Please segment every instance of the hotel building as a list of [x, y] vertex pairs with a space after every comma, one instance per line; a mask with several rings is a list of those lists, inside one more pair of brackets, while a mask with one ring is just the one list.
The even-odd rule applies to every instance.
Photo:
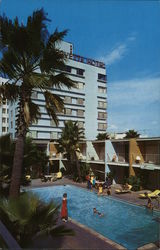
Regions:
[[[0, 136], [5, 134], [8, 133], [9, 129], [9, 107], [8, 102], [7, 100], [3, 100], [1, 104], [0, 105]], [[7, 80], [0, 77], [0, 85], [1, 85], [7, 81]]]
[[[105, 64], [101, 62], [76, 55], [73, 52], [73, 46], [71, 43], [63, 42], [60, 45], [59, 49], [64, 51], [66, 55], [66, 66], [65, 71], [70, 78], [75, 81], [76, 87], [69, 90], [64, 87], [61, 89], [55, 88], [50, 91], [59, 96], [63, 99], [65, 108], [63, 113], [58, 114], [59, 126], [58, 124], [58, 128], [55, 123], [48, 115], [45, 109], [45, 102], [44, 97], [40, 90], [36, 89], [32, 96], [34, 102], [40, 106], [41, 116], [38, 120], [38, 122], [32, 124], [29, 129], [29, 135], [33, 138], [38, 141], [49, 141], [52, 139], [58, 139], [61, 135], [62, 128], [64, 127], [64, 122], [70, 120], [74, 121], [78, 121], [78, 126], [84, 130], [85, 134], [85, 138], [91, 140], [95, 139], [98, 133], [105, 133], [107, 128], [107, 98], [106, 91], [107, 93], [106, 80], [106, 71]], [[9, 112], [9, 131], [14, 139], [16, 136], [16, 122], [17, 104], [12, 104], [14, 105], [10, 105]]]

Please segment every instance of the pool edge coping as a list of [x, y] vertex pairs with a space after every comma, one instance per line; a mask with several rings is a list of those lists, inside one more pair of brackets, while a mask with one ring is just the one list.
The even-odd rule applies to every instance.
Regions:
[[86, 226], [75, 220], [70, 217], [69, 216], [69, 221], [83, 229], [84, 229], [93, 235], [100, 239], [104, 241], [116, 249], [120, 249], [123, 250], [121, 249], [127, 250], [127, 248], [126, 248], [122, 245], [121, 245], [110, 239], [106, 237], [92, 229]]

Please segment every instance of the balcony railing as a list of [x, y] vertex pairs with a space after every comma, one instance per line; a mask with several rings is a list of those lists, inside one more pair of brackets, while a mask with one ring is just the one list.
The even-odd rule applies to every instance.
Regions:
[[146, 154], [145, 156], [144, 154], [144, 159], [145, 163], [156, 164], [160, 164], [160, 154]]
[[[144, 163], [159, 165], [160, 163], [160, 154], [145, 154], [144, 156], [143, 154]], [[129, 157], [128, 155], [128, 160], [126, 156], [126, 155], [122, 153], [117, 153], [119, 154], [114, 155], [111, 157], [107, 156], [107, 161], [110, 162], [128, 163], [129, 163]], [[132, 163], [138, 164], [138, 163], [135, 158], [134, 156], [134, 162]]]

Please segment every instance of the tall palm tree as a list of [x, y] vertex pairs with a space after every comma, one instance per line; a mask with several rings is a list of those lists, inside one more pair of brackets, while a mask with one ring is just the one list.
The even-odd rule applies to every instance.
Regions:
[[126, 132], [126, 134], [125, 138], [137, 138], [141, 135], [139, 134], [138, 133], [138, 132], [134, 130], [128, 130], [130, 131]]
[[74, 82], [69, 79], [65, 73], [59, 73], [65, 69], [65, 53], [57, 49], [57, 44], [63, 39], [67, 32], [66, 30], [60, 32], [56, 29], [53, 34], [49, 34], [46, 24], [48, 20], [46, 15], [42, 9], [36, 11], [30, 16], [28, 17], [26, 25], [20, 23], [16, 17], [13, 21], [4, 16], [0, 16], [0, 46], [2, 57], [0, 60], [0, 75], [5, 76], [9, 79], [6, 83], [0, 87], [0, 95], [1, 99], [5, 98], [12, 102], [18, 101], [19, 105], [19, 112], [17, 122], [17, 138], [14, 159], [11, 183], [10, 194], [11, 197], [16, 197], [19, 195], [21, 174], [21, 169], [23, 160], [24, 140], [30, 124], [40, 116], [39, 106], [32, 101], [31, 96], [35, 89], [40, 89], [45, 98], [45, 108], [51, 118], [58, 124], [58, 121], [56, 113], [61, 111], [63, 108], [63, 102], [61, 98], [55, 94], [50, 92], [50, 88], [60, 88], [64, 86], [70, 88], [74, 86]]
[[68, 160], [72, 162], [76, 162], [76, 166], [80, 182], [81, 180], [81, 174], [79, 161], [77, 157], [77, 151], [79, 147], [79, 144], [80, 140], [84, 139], [84, 134], [83, 130], [78, 127], [78, 122], [73, 122], [70, 120], [66, 122], [65, 121], [65, 126], [62, 130], [62, 134], [60, 139], [58, 140], [59, 144], [59, 151], [61, 152], [65, 152], [67, 155]]

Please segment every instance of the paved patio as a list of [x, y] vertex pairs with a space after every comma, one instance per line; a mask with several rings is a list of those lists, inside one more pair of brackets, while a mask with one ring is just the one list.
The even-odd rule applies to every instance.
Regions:
[[[108, 240], [104, 237], [93, 231], [71, 220], [64, 224], [68, 227], [74, 230], [75, 234], [75, 236], [68, 236], [56, 238], [54, 239], [50, 237], [37, 239], [34, 244], [33, 248], [41, 248], [62, 249], [89, 249], [87, 250], [94, 249], [101, 250], [106, 249], [110, 250], [115, 249], [124, 249], [124, 248], [108, 239]], [[146, 200], [137, 198], [139, 193], [144, 193], [144, 191], [149, 191], [147, 190], [140, 191], [138, 192], [134, 192], [123, 194], [115, 194], [115, 189], [119, 187], [119, 185], [113, 185], [111, 189], [111, 194], [112, 196], [122, 200], [136, 204], [142, 206], [146, 205]], [[75, 185], [84, 188], [86, 188], [86, 183], [76, 183], [71, 180], [67, 178], [63, 177], [63, 178], [54, 182], [43, 182], [39, 179], [32, 180], [31, 186], [28, 188], [36, 187], [60, 185], [68, 185], [66, 184]], [[157, 206], [157, 202], [153, 201], [154, 205]], [[59, 220], [58, 224], [62, 224], [63, 223]]]

